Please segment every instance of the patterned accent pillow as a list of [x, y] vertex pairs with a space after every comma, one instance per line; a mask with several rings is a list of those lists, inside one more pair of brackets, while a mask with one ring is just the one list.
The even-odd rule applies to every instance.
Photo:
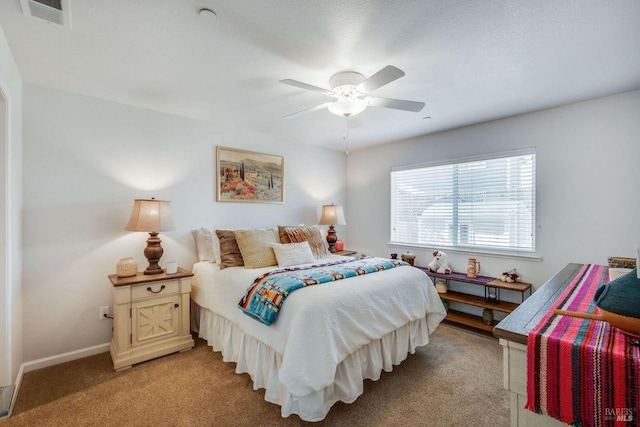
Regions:
[[215, 230], [220, 243], [220, 270], [230, 267], [239, 266], [244, 266], [244, 262], [240, 250], [236, 241], [234, 230]]
[[199, 230], [192, 230], [192, 234], [196, 242], [196, 247], [199, 261], [203, 261], [216, 262], [214, 250], [214, 245], [213, 241], [214, 239], [212, 230], [204, 228], [200, 228]]
[[295, 228], [304, 227], [303, 223], [298, 225], [296, 226], [277, 226], [278, 238], [279, 242], [283, 244], [287, 244], [292, 243], [287, 234], [286, 229], [289, 228]]
[[300, 243], [292, 243], [286, 244], [272, 243], [272, 247], [276, 257], [279, 267], [286, 267], [294, 265], [313, 263], [315, 259], [310, 247], [309, 243], [305, 241]]
[[235, 230], [236, 241], [241, 253], [246, 268], [258, 268], [270, 266], [274, 266], [278, 264], [273, 250], [271, 246], [273, 243], [277, 243], [273, 229], [256, 229], [252, 230]]
[[278, 231], [279, 239], [280, 243], [284, 244], [288, 244], [292, 242], [291, 241], [288, 236], [286, 230], [286, 229], [291, 227], [292, 228], [294, 226], [278, 226]]
[[318, 259], [329, 257], [331, 255], [327, 248], [326, 244], [323, 240], [320, 231], [317, 227], [310, 226], [308, 227], [286, 227], [286, 233], [292, 243], [299, 243], [305, 241], [309, 243], [312, 252], [315, 258]]

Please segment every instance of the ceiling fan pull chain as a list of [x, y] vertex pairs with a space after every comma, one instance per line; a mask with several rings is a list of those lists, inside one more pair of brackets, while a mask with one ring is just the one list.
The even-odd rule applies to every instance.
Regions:
[[348, 129], [349, 131], [348, 124], [348, 117], [345, 117], [345, 129], [343, 137], [346, 141], [346, 154], [348, 157], [349, 153], [349, 140]]

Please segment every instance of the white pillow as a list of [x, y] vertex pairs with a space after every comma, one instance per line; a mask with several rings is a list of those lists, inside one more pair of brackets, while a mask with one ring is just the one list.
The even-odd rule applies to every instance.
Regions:
[[216, 257], [214, 251], [214, 240], [213, 231], [205, 228], [201, 228], [198, 230], [192, 230], [192, 234], [196, 242], [196, 247], [199, 261], [203, 261], [216, 262]]
[[275, 254], [279, 267], [285, 267], [316, 262], [308, 241], [298, 243], [291, 243], [287, 244], [273, 243], [271, 245]]

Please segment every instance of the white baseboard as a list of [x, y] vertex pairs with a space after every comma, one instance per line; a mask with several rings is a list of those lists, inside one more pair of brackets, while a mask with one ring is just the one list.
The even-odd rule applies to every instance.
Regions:
[[78, 359], [109, 351], [110, 342], [90, 347], [77, 350], [32, 361], [23, 363], [21, 367], [24, 367], [24, 373], [43, 368]]

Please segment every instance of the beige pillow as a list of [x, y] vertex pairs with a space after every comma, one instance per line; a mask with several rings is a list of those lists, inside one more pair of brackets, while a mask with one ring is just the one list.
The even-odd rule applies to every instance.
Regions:
[[327, 248], [327, 244], [322, 238], [320, 231], [317, 227], [309, 226], [311, 227], [286, 227], [286, 233], [292, 243], [299, 243], [305, 241], [307, 241], [315, 258], [317, 259], [329, 257], [331, 255]]
[[277, 261], [279, 267], [286, 267], [294, 265], [313, 263], [315, 259], [308, 242], [307, 241], [299, 243], [292, 243], [286, 244], [272, 243], [272, 247], [276, 257]]
[[196, 242], [196, 247], [199, 261], [206, 261], [215, 262], [214, 245], [213, 241], [214, 239], [212, 230], [204, 228], [200, 228], [199, 230], [192, 230], [192, 234]]
[[220, 243], [220, 269], [237, 266], [244, 266], [243, 258], [235, 238], [235, 234], [233, 230], [215, 230]]
[[246, 268], [258, 268], [270, 266], [274, 266], [278, 264], [273, 250], [270, 244], [277, 243], [273, 229], [256, 229], [254, 230], [236, 230], [235, 235], [236, 241], [241, 253]]

